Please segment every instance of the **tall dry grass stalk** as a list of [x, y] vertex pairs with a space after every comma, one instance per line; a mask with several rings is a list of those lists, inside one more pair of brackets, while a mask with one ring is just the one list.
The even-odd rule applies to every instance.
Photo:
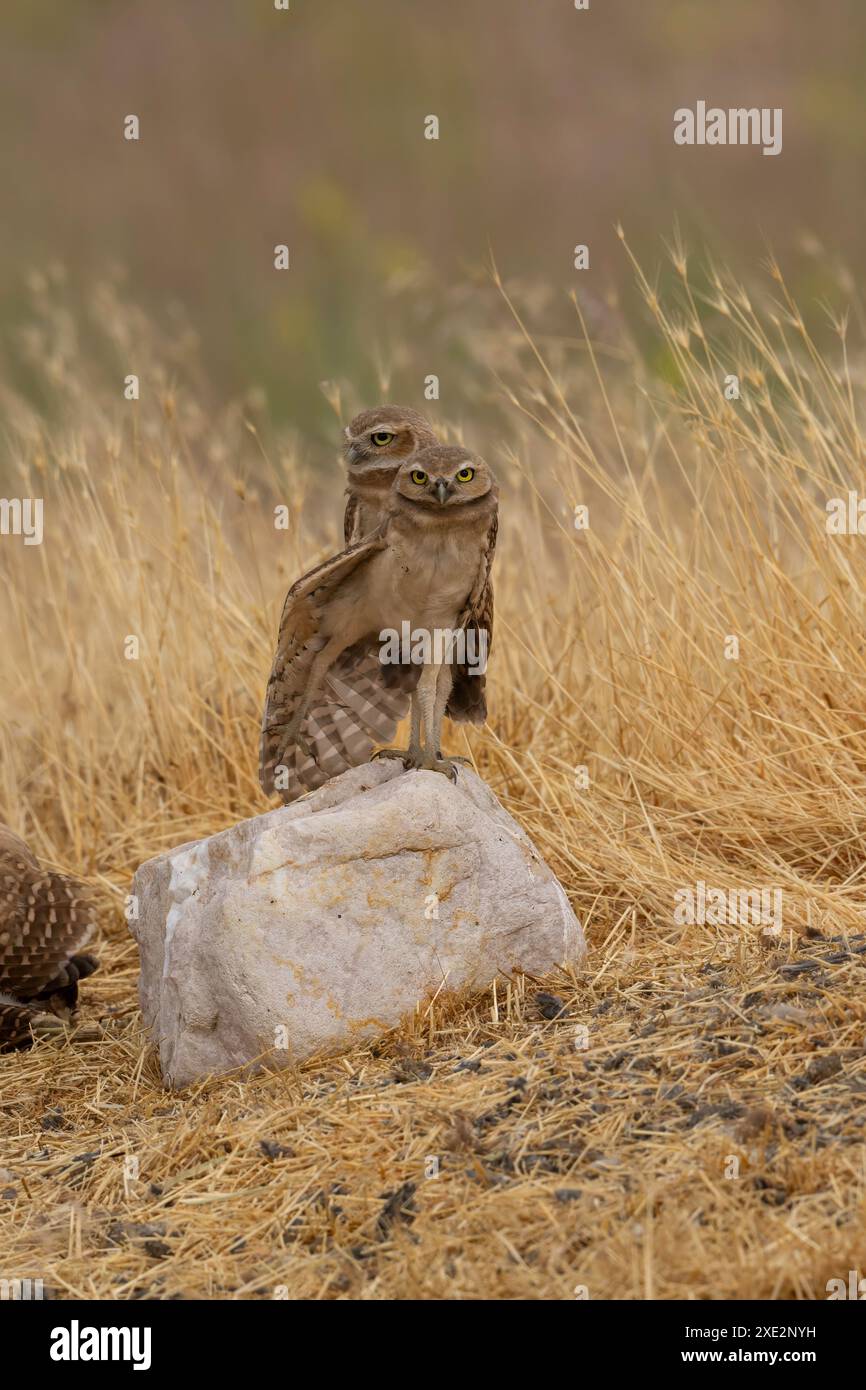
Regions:
[[[555, 982], [569, 1013], [545, 1024], [522, 983], [502, 997], [442, 1002], [379, 1052], [364, 1049], [295, 1076], [213, 1084], [172, 1105], [168, 1129], [154, 1065], [136, 1034], [133, 958], [118, 905], [141, 859], [266, 808], [255, 778], [259, 711], [280, 603], [291, 578], [337, 545], [341, 485], [335, 460], [315, 475], [239, 409], [213, 422], [164, 377], [140, 405], [109, 406], [80, 392], [53, 433], [29, 416], [17, 431], [15, 493], [45, 498], [45, 544], [29, 549], [7, 537], [0, 546], [4, 596], [0, 814], [48, 859], [90, 876], [106, 889], [105, 968], [91, 995], [120, 1021], [101, 1042], [4, 1061], [5, 1103], [26, 1135], [25, 1094], [113, 1093], [126, 1128], [100, 1113], [97, 1132], [115, 1158], [133, 1146], [157, 1181], [130, 1194], [116, 1166], [70, 1193], [63, 1163], [42, 1170], [41, 1201], [71, 1208], [94, 1239], [48, 1246], [57, 1288], [124, 1297], [132, 1290], [247, 1296], [285, 1281], [301, 1296], [566, 1296], [580, 1282], [595, 1296], [816, 1296], [864, 1234], [864, 1175], [856, 1106], [864, 1087], [863, 996], [855, 987], [864, 914], [866, 540], [827, 534], [826, 500], [864, 490], [862, 348], [851, 356], [844, 322], [833, 359], [821, 356], [776, 267], [760, 300], [712, 270], [707, 291], [693, 289], [684, 250], [672, 247], [680, 294], [662, 304], [638, 265], [634, 269], [676, 383], [668, 390], [649, 377], [626, 342], [623, 362], [600, 358], [589, 339], [553, 367], [504, 284], [510, 326], [486, 364], [500, 380], [502, 435], [476, 440], [470, 424], [450, 428], [480, 447], [503, 481], [489, 726], [451, 733], [559, 873], [594, 947], [588, 973]], [[681, 924], [673, 916], [676, 890], [699, 881], [725, 889], [781, 888], [784, 931], [772, 939], [757, 926]], [[177, 1238], [158, 1278], [141, 1244], [99, 1246], [107, 1220], [163, 1216], [170, 1184]], [[413, 1198], [413, 1214], [381, 1217], [380, 1191], [418, 1180], [427, 1153], [444, 1153], [443, 1176]], [[790, 972], [817, 935], [842, 939], [837, 961]], [[31, 1266], [41, 1258], [32, 1211], [5, 1254]], [[798, 1202], [800, 1239], [766, 1200], [767, 1183]], [[254, 1235], [245, 1256], [220, 1239], [213, 1211]], [[257, 1143], [287, 1134], [292, 1155], [278, 1178]], [[796, 1087], [828, 1079], [801, 1130]], [[739, 1152], [750, 1182], [721, 1182], [723, 1156]], [[382, 1099], [395, 1048], [410, 1072]], [[571, 1023], [590, 1024], [590, 1050], [575, 1051]], [[288, 1250], [281, 1232], [291, 1219], [310, 1235]], [[473, 1055], [485, 1063], [458, 1080], [450, 1062]], [[304, 1205], [333, 1181], [353, 1195]], [[18, 1143], [0, 1161], [38, 1172]], [[234, 1168], [206, 1128], [216, 1113]], [[274, 529], [273, 506], [290, 505], [291, 529]], [[739, 376], [740, 400], [725, 399], [728, 375]], [[575, 529], [575, 507], [589, 507], [589, 528]], [[127, 637], [139, 638], [139, 659], [124, 658]], [[827, 1077], [807, 1069], [829, 1056]], [[691, 1125], [708, 1103], [710, 1125]]]

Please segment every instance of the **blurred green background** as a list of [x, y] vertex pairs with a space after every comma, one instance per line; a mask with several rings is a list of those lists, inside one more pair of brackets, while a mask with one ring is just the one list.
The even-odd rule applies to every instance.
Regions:
[[[677, 217], [689, 240], [717, 248], [729, 263], [753, 269], [773, 246], [796, 292], [813, 303], [838, 294], [840, 261], [858, 278], [866, 251], [863, 232], [866, 161], [866, 3], [850, 0], [593, 0], [585, 13], [566, 0], [297, 0], [284, 13], [262, 0], [5, 0], [0, 8], [0, 251], [0, 346], [3, 370], [16, 389], [39, 402], [39, 365], [17, 349], [29, 306], [28, 276], [42, 268], [71, 306], [103, 277], [124, 274], [123, 295], [174, 334], [187, 322], [197, 335], [209, 388], [225, 396], [262, 386], [270, 416], [318, 437], [333, 436], [333, 420], [319, 383], [349, 382], [357, 400], [396, 396], [423, 405], [423, 377], [434, 371], [455, 389], [468, 358], [466, 297], [491, 294], [478, 331], [496, 331], [497, 312], [484, 270], [491, 249], [509, 282], [545, 287], [549, 331], [576, 332], [566, 293], [577, 287], [598, 319], [616, 286], [625, 304], [631, 275], [613, 226], [620, 220], [638, 254], [655, 260]], [[681, 148], [673, 143], [673, 111], [702, 99], [721, 106], [783, 107], [785, 148], [775, 159], [754, 148]], [[135, 371], [135, 335], [109, 365]], [[141, 118], [140, 142], [123, 140], [123, 119], [130, 112]], [[590, 245], [591, 270], [573, 270], [573, 246]], [[273, 246], [290, 246], [291, 270], [273, 269]], [[439, 116], [440, 140], [424, 139], [424, 118]], [[109, 351], [97, 335], [76, 350]]]

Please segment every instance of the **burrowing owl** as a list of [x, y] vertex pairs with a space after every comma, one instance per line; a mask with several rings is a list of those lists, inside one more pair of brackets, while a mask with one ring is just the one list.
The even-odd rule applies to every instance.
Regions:
[[[418, 412], [408, 407], [385, 405], [365, 410], [356, 416], [345, 430], [344, 452], [348, 470], [347, 502], [344, 519], [344, 538], [347, 545], [358, 541], [377, 527], [386, 517], [392, 484], [401, 465], [415, 451], [439, 443], [429, 422]], [[458, 663], [453, 665], [453, 681], [446, 714], [455, 721], [482, 724], [487, 717], [486, 676], [471, 673], [465, 664]], [[493, 591], [489, 582], [485, 597], [487, 626], [492, 625]]]
[[92, 973], [98, 964], [93, 956], [77, 954], [90, 935], [95, 916], [87, 887], [73, 879], [41, 869], [25, 843], [0, 824], [0, 1050], [31, 1042], [33, 1034], [53, 1032], [62, 1028], [56, 1014], [73, 1012], [77, 1000], [78, 980]]
[[[498, 489], [487, 464], [460, 447], [429, 446], [402, 464], [393, 483], [386, 517], [372, 533], [308, 573], [292, 587], [285, 602], [263, 718], [260, 777], [265, 792], [279, 791], [286, 802], [369, 758], [374, 743], [390, 740], [412, 700], [411, 740], [407, 750], [384, 750], [388, 756], [401, 756], [407, 765], [454, 773], [453, 760], [441, 757], [440, 738], [459, 647], [443, 650], [437, 635], [485, 631], [489, 650], [489, 585], [497, 531]], [[428, 634], [428, 649], [413, 641], [412, 659], [382, 664], [382, 632]]]
[[416, 450], [439, 442], [429, 423], [419, 412], [407, 407], [384, 405], [358, 413], [345, 430], [344, 452], [348, 470], [347, 502], [344, 519], [344, 538], [347, 545], [354, 543], [376, 528], [384, 518], [392, 483], [401, 464]]

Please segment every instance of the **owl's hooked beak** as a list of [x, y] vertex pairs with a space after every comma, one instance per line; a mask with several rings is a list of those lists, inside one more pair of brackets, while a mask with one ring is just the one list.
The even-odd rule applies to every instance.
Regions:
[[447, 497], [451, 495], [453, 489], [452, 485], [443, 478], [439, 477], [432, 486], [432, 490], [441, 506], [445, 504]]

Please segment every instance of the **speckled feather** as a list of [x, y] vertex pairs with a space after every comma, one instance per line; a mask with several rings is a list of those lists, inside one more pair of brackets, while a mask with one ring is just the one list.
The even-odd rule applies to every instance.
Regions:
[[86, 886], [71, 878], [41, 868], [27, 845], [4, 826], [0, 826], [0, 1048], [23, 1041], [28, 1018], [42, 1012], [38, 1006], [27, 1007], [56, 983], [58, 990], [69, 986], [69, 962], [90, 937], [94, 922], [93, 900]]
[[267, 795], [277, 791], [287, 803], [352, 766], [367, 760], [376, 743], [391, 739], [409, 704], [405, 690], [387, 688], [378, 657], [378, 642], [375, 632], [347, 649], [329, 671], [324, 688], [303, 721], [302, 734], [314, 753], [313, 758], [286, 743], [285, 732], [306, 687], [312, 662], [325, 643], [319, 631], [321, 613], [341, 584], [384, 543], [378, 532], [319, 565], [300, 578], [288, 592], [282, 612], [275, 656], [267, 687], [260, 746], [260, 784]]

